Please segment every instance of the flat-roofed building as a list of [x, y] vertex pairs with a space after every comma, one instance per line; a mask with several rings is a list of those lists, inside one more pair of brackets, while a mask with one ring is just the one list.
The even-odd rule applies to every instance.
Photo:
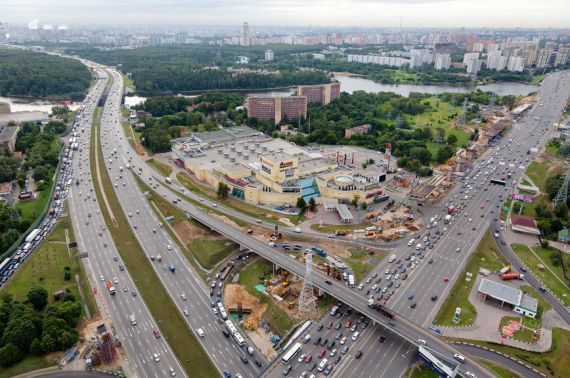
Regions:
[[281, 97], [257, 97], [251, 96], [247, 98], [248, 116], [263, 121], [274, 120], [275, 124], [279, 124], [283, 120], [292, 120], [300, 118], [304, 119], [307, 115], [307, 97], [303, 96]]
[[20, 128], [19, 126], [5, 126], [0, 128], [0, 148], [9, 150], [14, 153], [17, 135]]
[[520, 289], [509, 286], [484, 278], [483, 278], [479, 286], [478, 291], [486, 300], [489, 297], [497, 301], [503, 306], [506, 304], [512, 306], [513, 310], [514, 311], [526, 317], [535, 318], [538, 312], [538, 300], [522, 292]]
[[329, 84], [318, 85], [304, 86], [298, 86], [298, 92], [299, 96], [306, 96], [309, 103], [319, 103], [324, 105], [328, 104], [336, 99], [340, 96], [340, 83], [333, 83]]
[[363, 134], [361, 135], [367, 134], [369, 133], [372, 127], [370, 124], [365, 124], [357, 126], [347, 129], [345, 129], [345, 138], [349, 138], [354, 135], [359, 134]]

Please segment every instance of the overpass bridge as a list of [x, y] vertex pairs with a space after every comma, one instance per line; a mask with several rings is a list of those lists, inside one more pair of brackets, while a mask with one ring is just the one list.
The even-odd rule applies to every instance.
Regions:
[[[427, 340], [431, 348], [435, 349], [441, 354], [452, 356], [460, 351], [454, 346], [438, 336], [403, 317], [399, 316], [392, 320], [378, 312], [368, 306], [368, 299], [340, 282], [331, 279], [320, 272], [316, 271], [313, 274], [313, 284], [328, 294], [340, 300], [369, 318], [394, 332], [414, 345], [420, 345], [419, 339]], [[211, 215], [205, 210], [192, 205], [188, 204], [186, 213], [187, 217], [195, 220], [241, 245], [252, 250], [260, 256], [270, 261], [300, 277], [304, 277], [305, 271], [305, 266], [292, 258], [275, 250], [275, 249], [243, 232], [229, 225], [223, 221]], [[495, 376], [473, 359], [469, 359], [463, 366], [480, 377], [492, 377]]]

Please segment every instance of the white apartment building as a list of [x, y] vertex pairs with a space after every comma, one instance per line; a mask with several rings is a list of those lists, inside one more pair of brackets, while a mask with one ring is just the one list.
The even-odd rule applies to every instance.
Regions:
[[434, 65], [436, 70], [445, 70], [450, 68], [451, 64], [451, 58], [449, 54], [436, 54], [435, 57], [435, 63]]
[[524, 69], [525, 60], [523, 57], [519, 57], [511, 56], [508, 61], [507, 70], [513, 72], [522, 72]]
[[467, 73], [474, 74], [472, 75], [477, 75], [478, 72], [481, 68], [482, 63], [481, 60], [477, 59], [472, 59], [467, 62]]
[[475, 59], [479, 59], [479, 52], [473, 52], [469, 53], [465, 53], [464, 55], [463, 62], [464, 64], [468, 64], [469, 61]]
[[487, 58], [486, 65], [488, 69], [502, 70], [506, 68], [507, 64], [507, 58], [502, 56], [502, 52], [500, 51], [491, 51], [493, 52], [489, 52]]

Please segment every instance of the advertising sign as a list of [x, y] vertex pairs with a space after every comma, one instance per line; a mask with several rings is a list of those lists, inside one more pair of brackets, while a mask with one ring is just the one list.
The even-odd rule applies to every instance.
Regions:
[[522, 202], [533, 203], [534, 201], [534, 197], [529, 195], [517, 194], [512, 194], [511, 198], [513, 199], [511, 200], [524, 201]]
[[293, 166], [293, 161], [283, 161], [282, 163], [281, 161], [279, 166], [281, 170], [288, 168]]
[[264, 171], [269, 174], [271, 174], [271, 169], [268, 167], [264, 165], [261, 166], [261, 167], [263, 171]]

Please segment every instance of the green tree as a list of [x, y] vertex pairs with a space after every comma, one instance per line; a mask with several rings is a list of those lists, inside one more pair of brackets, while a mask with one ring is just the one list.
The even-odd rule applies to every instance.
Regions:
[[441, 164], [446, 162], [447, 160], [453, 156], [454, 152], [454, 148], [450, 145], [442, 145], [438, 148], [437, 155], [437, 162]]
[[18, 347], [11, 343], [9, 343], [0, 348], [0, 366], [5, 368], [11, 366], [20, 361], [24, 358], [24, 354]]
[[358, 194], [355, 194], [352, 199], [351, 201], [351, 205], [356, 208], [358, 208], [360, 197]]
[[361, 209], [363, 210], [367, 210], [368, 206], [369, 205], [365, 202], [362, 202], [361, 205]]
[[64, 266], [64, 279], [65, 281], [69, 281], [71, 279], [72, 275], [70, 267], [66, 266], [65, 268]]
[[48, 301], [48, 293], [46, 289], [40, 286], [33, 286], [27, 294], [28, 299], [34, 308], [39, 311], [43, 309], [47, 305]]
[[228, 198], [229, 193], [230, 189], [228, 185], [222, 182], [219, 182], [217, 190], [217, 195], [219, 199], [224, 199]]
[[42, 348], [40, 339], [39, 338], [35, 338], [32, 342], [30, 346], [30, 352], [35, 355], [39, 355], [37, 356], [44, 354], [44, 352]]
[[410, 158], [418, 160], [421, 164], [425, 165], [429, 164], [430, 160], [431, 160], [432, 156], [430, 152], [427, 148], [423, 147], [414, 147], [410, 152]]
[[317, 210], [317, 206], [314, 197], [312, 197], [309, 199], [308, 206], [309, 211], [314, 212]]
[[452, 146], [456, 144], [458, 140], [456, 136], [454, 134], [450, 134], [447, 138], [447, 144], [452, 145]]
[[300, 209], [301, 215], [302, 213], [303, 215], [307, 208], [307, 204], [303, 197], [299, 197], [297, 200], [296, 207]]
[[561, 203], [557, 205], [554, 210], [554, 214], [559, 218], [562, 219], [566, 219], [568, 215], [568, 207], [565, 203]]

